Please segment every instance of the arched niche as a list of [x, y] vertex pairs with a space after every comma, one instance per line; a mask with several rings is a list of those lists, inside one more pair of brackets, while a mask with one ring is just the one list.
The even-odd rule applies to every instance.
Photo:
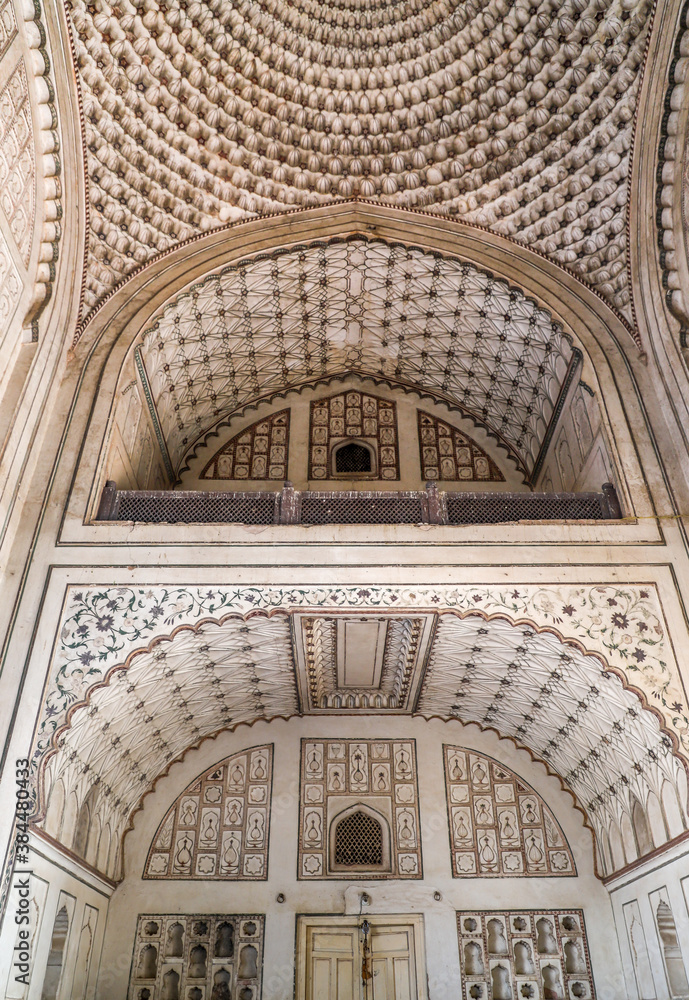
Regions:
[[54, 920], [50, 943], [50, 949], [41, 994], [42, 1000], [57, 1000], [60, 989], [70, 926], [70, 917], [67, 902], [60, 906]]
[[344, 441], [333, 448], [331, 457], [330, 470], [332, 478], [357, 478], [365, 476], [373, 477], [378, 472], [375, 452], [370, 445], [363, 441], [355, 438], [351, 438]]
[[632, 796], [632, 810], [631, 817], [639, 858], [654, 851], [654, 844], [647, 816], [645, 811], [638, 799]]
[[[637, 857], [634, 836], [628, 815], [623, 852], [618, 817], [608, 812], [617, 795], [633, 778], [641, 802], [646, 782], [629, 753], [632, 747], [640, 762], [652, 751], [668, 787], [662, 797], [667, 811], [674, 795], [676, 822], [682, 824], [678, 790], [687, 777], [681, 762], [673, 755], [671, 738], [660, 727], [659, 720], [599, 657], [583, 653], [578, 642], [565, 642], [552, 632], [477, 613], [463, 615], [448, 611], [436, 616], [423, 691], [416, 710], [425, 715], [481, 723], [528, 747], [562, 778], [582, 804], [593, 830], [610, 831], [614, 870]], [[187, 728], [176, 726], [157, 702], [173, 696], [169, 684], [194, 684], [194, 744], [232, 724], [297, 714], [299, 706], [292, 640], [293, 628], [303, 628], [293, 609], [277, 608], [178, 626], [172, 634], [159, 634], [146, 649], [131, 650], [126, 662], [115, 667], [74, 706], [41, 770], [41, 793], [48, 801], [53, 783], [62, 780], [69, 799], [83, 789], [82, 767], [71, 751], [74, 743], [101, 765], [91, 779], [102, 791], [103, 825], [110, 824], [111, 840], [107, 874], [117, 876], [122, 838], [131, 816], [141, 804], [141, 788], [130, 765], [111, 744], [115, 736], [123, 754], [134, 738], [153, 781], [191, 747]], [[522, 699], [531, 705], [533, 687], [551, 683], [558, 676], [558, 701], [539, 706], [538, 718], [524, 718], [519, 707]], [[146, 700], [133, 712], [122, 711], [122, 692], [145, 679]], [[328, 710], [328, 672], [314, 682], [316, 702], [309, 711]], [[579, 691], [591, 691], [587, 726], [572, 727], [568, 720], [581, 709]], [[420, 635], [414, 621], [417, 612], [403, 611], [397, 626], [410, 635]], [[312, 623], [324, 637], [332, 630], [332, 617], [325, 608]], [[490, 682], [474, 685], [467, 663], [475, 664], [480, 649], [481, 669]], [[70, 826], [63, 822], [61, 841], [70, 846], [78, 819], [76, 809]], [[388, 628], [388, 618], [368, 607], [364, 619], [372, 615], [374, 629]], [[385, 714], [385, 706], [353, 701], [345, 710], [372, 709]], [[605, 732], [617, 734], [602, 757], [597, 742]], [[192, 865], [193, 849], [180, 843], [184, 871]], [[404, 691], [394, 698], [394, 712], [406, 711]], [[166, 671], [168, 655], [177, 663], [173, 682]], [[508, 696], [494, 701], [490, 691], [506, 688]], [[265, 828], [259, 824], [251, 828], [262, 842]], [[98, 723], [103, 716], [112, 720], [106, 733]], [[250, 665], [242, 651], [247, 644], [253, 649]], [[172, 842], [157, 852], [172, 857]], [[256, 677], [263, 697], [257, 710]], [[163, 744], [154, 735], [157, 727], [166, 736]], [[111, 800], [119, 801], [118, 811], [108, 811]], [[627, 733], [625, 745], [616, 737], [619, 732]], [[142, 730], [139, 712], [149, 720]], [[325, 648], [335, 649], [338, 643], [326, 641]], [[354, 617], [360, 622], [363, 612], [359, 608]], [[262, 877], [257, 868], [247, 875]], [[602, 799], [599, 788], [610, 790]]]
[[358, 802], [335, 813], [330, 823], [329, 838], [328, 869], [333, 873], [355, 872], [359, 874], [367, 872], [374, 874], [392, 871], [391, 841], [389, 821], [380, 811], [362, 802]]
[[[612, 454], [613, 478], [620, 490], [623, 507], [643, 511], [646, 497], [637, 485], [633, 504], [629, 484], [642, 478], [631, 474], [638, 465], [620, 394], [622, 383], [630, 378], [623, 352], [634, 350], [623, 323], [576, 280], [539, 257], [496, 236], [481, 233], [463, 224], [435, 221], [432, 234], [413, 213], [356, 204], [336, 206], [327, 213], [315, 208], [298, 214], [289, 224], [289, 246], [294, 246], [302, 233], [305, 240], [336, 239], [340, 233], [366, 232], [369, 222], [375, 225], [377, 240], [416, 246], [423, 253], [450, 255], [516, 288], [550, 314], [582, 353], [581, 377], [599, 400], [602, 430]], [[101, 388], [93, 417], [103, 444], [97, 462], [83, 467], [92, 511], [96, 508], [101, 487], [107, 477], [117, 395], [138, 380], [133, 350], [171, 299], [170, 288], [188, 289], [214, 272], [214, 267], [232, 266], [246, 255], [249, 237], [253, 255], [282, 252], [285, 246], [285, 221], [278, 219], [243, 224], [198, 240], [192, 251], [184, 247], [147, 266], [127, 283], [128, 296], [121, 289], [103, 304], [84, 331], [77, 351], [101, 375]], [[167, 467], [164, 458], [165, 433], [156, 436], [152, 422], [144, 415], [146, 429], [151, 431], [151, 462], [161, 470], [160, 485], [169, 485], [176, 479], [177, 445]], [[131, 296], [139, 289], [136, 313], [131, 308]], [[149, 408], [141, 391], [140, 402], [143, 414]], [[200, 428], [195, 420], [191, 438], [197, 438]], [[97, 343], [90, 334], [90, 328], [100, 331]], [[631, 406], [632, 393], [627, 394], [626, 404]], [[613, 376], [611, 361], [617, 370]]]

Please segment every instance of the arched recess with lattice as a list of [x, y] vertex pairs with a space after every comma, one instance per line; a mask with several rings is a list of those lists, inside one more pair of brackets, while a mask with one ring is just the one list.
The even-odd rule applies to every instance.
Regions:
[[[81, 335], [76, 351], [86, 366], [85, 387], [101, 376], [100, 391], [92, 417], [101, 442], [98, 456], [94, 450], [79, 469], [79, 480], [90, 496], [88, 508], [94, 514], [105, 481], [118, 406], [133, 407], [144, 415], [151, 460], [160, 486], [171, 486], [184, 453], [204, 429], [195, 416], [187, 429], [174, 417], [168, 437], [160, 419], [152, 418], [149, 402], [155, 398], [146, 369], [141, 380], [144, 342], [158, 354], [160, 341], [155, 341], [154, 326], [173, 300], [193, 291], [224, 267], [257, 267], [262, 254], [278, 261], [298, 246], [309, 246], [316, 256], [318, 245], [353, 239], [358, 245], [416, 248], [413, 252], [428, 260], [449, 259], [471, 271], [533, 303], [538, 315], [549, 316], [562, 340], [562, 367], [567, 368], [576, 350], [581, 352], [580, 363], [572, 377], [592, 388], [600, 407], [601, 419], [612, 452], [613, 472], [624, 509], [641, 513], [649, 509], [642, 475], [631, 475], [639, 466], [625, 407], [635, 407], [637, 397], [628, 362], [638, 351], [624, 324], [595, 293], [539, 254], [471, 226], [428, 218], [418, 213], [347, 202], [329, 210], [311, 209], [290, 216], [240, 224], [196, 240], [159, 258], [132, 276], [124, 287], [107, 298]], [[492, 401], [482, 401], [475, 418], [483, 422], [496, 419]], [[530, 457], [522, 456], [523, 462], [534, 462], [541, 438], [533, 438]], [[638, 429], [636, 445], [645, 451], [648, 443]], [[209, 413], [208, 422], [221, 419], [221, 414]], [[225, 399], [224, 412], [237, 403]], [[267, 387], [254, 385], [254, 397]], [[410, 370], [408, 381], [414, 388], [414, 370]], [[168, 362], [160, 357], [161, 374]], [[279, 370], [273, 381], [280, 383]]]

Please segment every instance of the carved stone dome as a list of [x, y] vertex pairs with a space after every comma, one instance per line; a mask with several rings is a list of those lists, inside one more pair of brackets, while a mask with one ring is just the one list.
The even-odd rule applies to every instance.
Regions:
[[624, 314], [629, 308], [626, 265], [627, 171], [638, 87], [651, 6], [648, 0], [407, 0], [390, 5], [374, 0], [262, 0], [117, 0], [71, 0], [85, 118], [91, 211], [91, 230], [86, 305], [90, 309], [129, 271], [181, 240], [232, 220], [355, 197], [431, 212], [484, 226], [541, 251], [591, 284]]

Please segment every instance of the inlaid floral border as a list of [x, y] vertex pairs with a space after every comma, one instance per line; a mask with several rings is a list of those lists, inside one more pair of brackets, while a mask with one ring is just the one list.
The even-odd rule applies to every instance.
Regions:
[[221, 587], [155, 586], [88, 588], [67, 586], [61, 623], [52, 660], [45, 700], [39, 719], [34, 759], [41, 757], [49, 747], [53, 733], [65, 724], [70, 708], [84, 699], [89, 688], [103, 680], [108, 671], [157, 638], [165, 637], [180, 626], [237, 613], [305, 608], [386, 610], [427, 609], [505, 617], [514, 623], [525, 622], [551, 630], [566, 641], [574, 641], [588, 653], [598, 653], [610, 667], [620, 672], [664, 718], [666, 728], [676, 736], [680, 748], [689, 756], [689, 720], [682, 682], [667, 633], [658, 593], [653, 584], [622, 586], [607, 585], [566, 587], [525, 585], [495, 586], [419, 586], [414, 588], [389, 586]]

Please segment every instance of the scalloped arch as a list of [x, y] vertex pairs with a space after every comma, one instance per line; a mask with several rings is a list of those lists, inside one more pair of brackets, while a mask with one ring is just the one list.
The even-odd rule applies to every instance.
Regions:
[[[661, 715], [608, 664], [600, 652], [586, 652], [579, 641], [528, 621], [477, 611], [459, 612], [446, 609], [439, 617], [417, 714], [475, 724], [512, 740], [542, 762], [571, 790], [594, 829], [607, 823], [618, 797], [647, 788], [647, 760], [653, 760], [675, 788], [687, 775], [673, 752], [676, 742], [663, 726]], [[46, 803], [52, 785], [60, 779], [82, 799], [96, 776], [103, 789], [102, 809], [112, 829], [124, 834], [143, 797], [172, 764], [193, 747], [226, 728], [299, 714], [289, 631], [288, 609], [235, 614], [178, 626], [171, 634], [154, 636], [145, 649], [133, 650], [124, 663], [117, 664], [70, 710], [41, 765], [40, 802]]]

